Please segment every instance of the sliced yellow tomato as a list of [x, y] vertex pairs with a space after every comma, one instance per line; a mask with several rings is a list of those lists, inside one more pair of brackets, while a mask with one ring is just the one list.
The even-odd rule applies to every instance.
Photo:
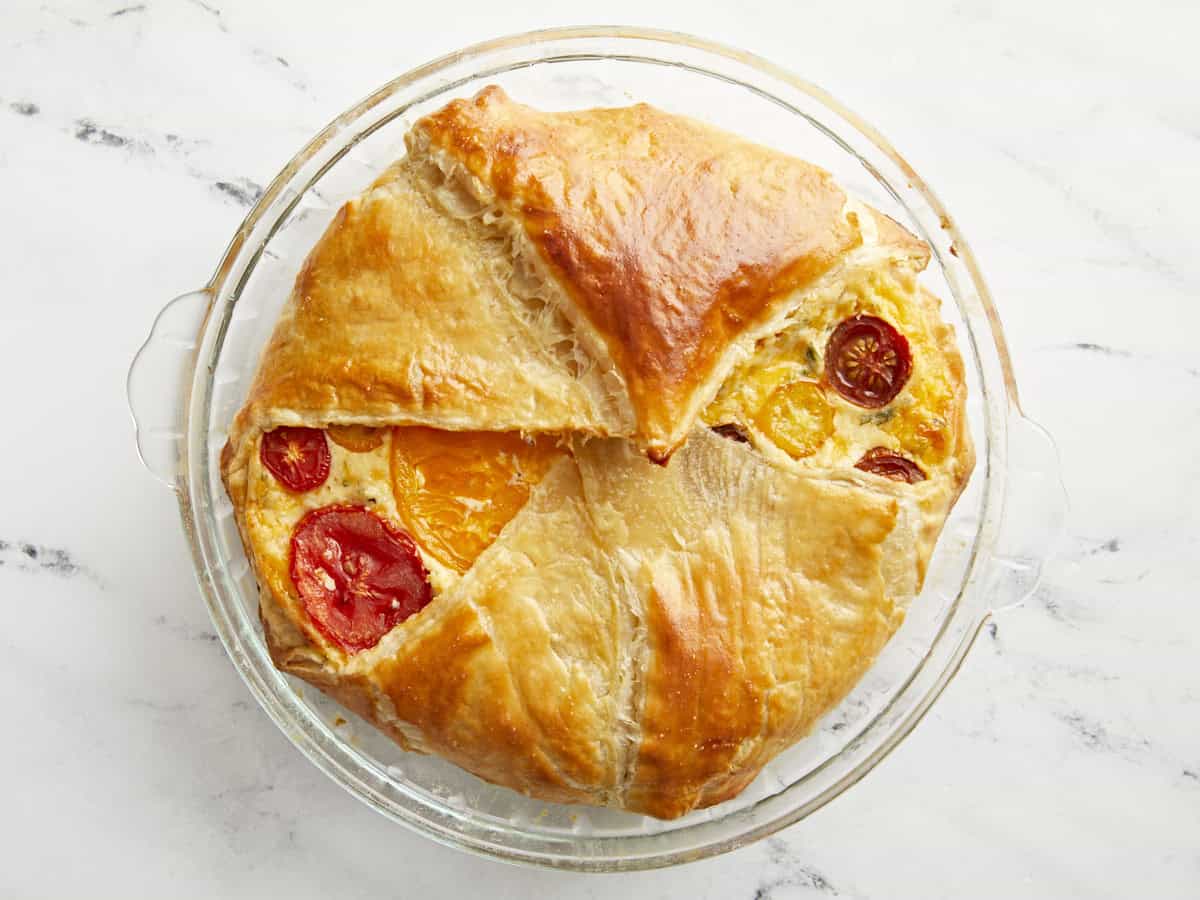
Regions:
[[814, 382], [797, 380], [782, 385], [772, 392], [755, 416], [755, 424], [757, 428], [794, 458], [803, 458], [816, 453], [834, 432], [834, 410], [826, 398], [824, 389]]
[[384, 429], [361, 425], [329, 425], [326, 430], [329, 437], [337, 444], [347, 450], [354, 452], [369, 452], [377, 448], [382, 444]]
[[564, 453], [553, 436], [524, 437], [517, 432], [452, 432], [416, 426], [393, 429], [391, 468], [393, 489], [399, 513], [416, 541], [431, 555], [459, 573], [465, 572], [526, 503], [532, 489]]

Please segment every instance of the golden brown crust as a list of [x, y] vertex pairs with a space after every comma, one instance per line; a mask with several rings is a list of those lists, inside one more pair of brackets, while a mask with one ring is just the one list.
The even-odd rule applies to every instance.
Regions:
[[283, 424], [375, 423], [426, 424], [453, 429], [555, 431], [581, 430], [597, 434], [622, 434], [631, 431], [633, 418], [596, 368], [575, 349], [561, 346], [571, 337], [565, 322], [548, 310], [535, 309], [514, 285], [519, 280], [508, 248], [482, 234], [478, 216], [452, 217], [431, 196], [412, 166], [402, 163], [390, 168], [368, 192], [341, 208], [306, 261], [268, 345], [245, 404], [232, 425], [226, 472], [246, 465], [248, 449], [258, 432]]
[[[962, 361], [932, 295], [911, 293], [929, 249], [889, 218], [844, 196], [821, 170], [650, 107], [543, 115], [489, 91], [422, 121], [410, 141], [410, 155], [338, 214], [304, 266], [221, 457], [222, 475], [261, 591], [260, 618], [274, 664], [320, 688], [412, 750], [438, 753], [481, 777], [548, 801], [591, 803], [671, 818], [733, 797], [852, 688], [903, 619], [942, 524], [971, 470]], [[555, 432], [571, 449], [464, 575], [435, 571], [436, 598], [366, 651], [350, 655], [327, 640], [306, 615], [289, 574], [290, 533], [304, 512], [333, 502], [360, 504], [401, 525], [388, 462], [397, 430], [362, 452], [333, 443], [328, 484], [296, 495], [276, 484], [257, 457], [262, 433], [282, 423], [323, 427], [328, 423], [423, 424], [446, 430]], [[848, 460], [796, 463], [780, 451], [724, 439], [694, 420], [735, 365], [751, 364], [776, 335], [850, 312], [863, 278], [892, 280], [931, 356], [948, 385], [944, 455], [921, 485], [900, 485], [860, 472]]]
[[[624, 806], [660, 817], [675, 817], [738, 792], [775, 753], [809, 731], [817, 719], [849, 690], [902, 619], [909, 597], [885, 579], [883, 545], [894, 535], [900, 506], [890, 497], [775, 469], [751, 449], [702, 429], [694, 432], [667, 469], [655, 468], [619, 441], [592, 442], [578, 454], [585, 490], [599, 534], [621, 561], [619, 566], [645, 630], [639, 724]], [[896, 546], [911, 562], [911, 548]]]
[[523, 224], [529, 236], [603, 340], [624, 375], [639, 422], [639, 437], [655, 455], [664, 459], [688, 431], [695, 392], [707, 384], [721, 357], [738, 337], [769, 319], [776, 305], [832, 267], [861, 237], [843, 211], [846, 197], [824, 170], [644, 104], [621, 108], [545, 114], [513, 102], [494, 86], [468, 101], [455, 101], [416, 125], [438, 146], [465, 164]]
[[953, 328], [943, 321], [940, 314], [940, 300], [929, 291], [919, 288], [920, 301], [943, 363], [946, 367], [953, 396], [947, 406], [948, 428], [952, 444], [946, 461], [928, 488], [929, 494], [923, 501], [923, 521], [919, 537], [920, 573], [922, 579], [944, 524], [952, 508], [964, 489], [974, 468], [975, 458], [974, 447], [969, 434], [966, 413], [967, 388], [965, 367], [956, 342]]
[[[671, 818], [737, 793], [774, 754], [801, 735], [850, 688], [901, 620], [905, 601], [885, 584], [882, 547], [895, 527], [899, 507], [889, 498], [774, 470], [750, 450], [699, 429], [668, 468], [655, 467], [618, 440], [581, 445], [576, 460], [563, 460], [470, 574], [384, 643], [341, 668], [335, 684], [358, 712], [395, 731], [405, 722], [420, 731], [422, 748], [438, 753], [486, 779], [549, 800], [614, 806]], [[294, 667], [292, 671], [329, 691], [327, 671]]]
[[[398, 717], [419, 726], [431, 748], [487, 779], [551, 799], [609, 804], [616, 788], [619, 748], [615, 726], [618, 639], [615, 600], [606, 576], [610, 568], [599, 546], [587, 542], [591, 528], [581, 502], [578, 472], [568, 460], [549, 476], [522, 515], [464, 580], [437, 600], [453, 608], [433, 629], [425, 629], [398, 653], [369, 664], [371, 677], [391, 699]], [[572, 536], [571, 552], [563, 538]]]
[[869, 209], [875, 229], [875, 243], [892, 248], [895, 256], [899, 259], [906, 260], [914, 271], [922, 271], [928, 263], [930, 256], [930, 247], [888, 216], [873, 209]]

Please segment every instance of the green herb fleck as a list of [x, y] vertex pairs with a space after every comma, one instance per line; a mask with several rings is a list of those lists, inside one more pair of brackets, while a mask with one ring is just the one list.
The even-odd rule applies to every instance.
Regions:
[[815, 375], [818, 364], [818, 356], [813, 346], [810, 344], [805, 347], [804, 354], [804, 371], [806, 375]]
[[861, 424], [866, 424], [883, 425], [892, 419], [895, 414], [895, 408], [887, 408], [863, 415], [860, 420]]

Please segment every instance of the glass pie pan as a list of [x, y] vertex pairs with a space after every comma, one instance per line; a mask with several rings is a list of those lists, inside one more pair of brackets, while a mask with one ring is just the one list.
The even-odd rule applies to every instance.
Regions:
[[[429, 63], [390, 82], [334, 120], [285, 166], [240, 225], [207, 286], [172, 300], [160, 313], [129, 372], [128, 390], [140, 455], [150, 471], [176, 492], [197, 575], [218, 635], [243, 679], [265, 711], [307, 757], [338, 783], [376, 810], [442, 843], [513, 862], [587, 871], [618, 871], [670, 865], [718, 854], [764, 837], [807, 816], [858, 781], [910, 732], [952, 678], [990, 613], [1024, 600], [1033, 591], [1061, 526], [1065, 504], [1053, 442], [1021, 412], [999, 319], [967, 242], [933, 193], [882, 136], [820, 89], [757, 57], [682, 34], [619, 28], [570, 28], [524, 34], [485, 42]], [[542, 803], [481, 781], [438, 758], [408, 753], [314, 689], [275, 670], [268, 656], [257, 615], [257, 591], [218, 472], [228, 425], [245, 397], [258, 357], [304, 258], [338, 208], [404, 152], [403, 134], [418, 117], [495, 82], [518, 101], [548, 110], [644, 102], [698, 118], [821, 165], [847, 190], [896, 219], [931, 245], [933, 258], [922, 282], [943, 299], [943, 314], [954, 326], [967, 368], [970, 430], [978, 458], [974, 474], [950, 518], [908, 618], [860, 683], [805, 739], [773, 761], [740, 797], [670, 822], [617, 811]]]

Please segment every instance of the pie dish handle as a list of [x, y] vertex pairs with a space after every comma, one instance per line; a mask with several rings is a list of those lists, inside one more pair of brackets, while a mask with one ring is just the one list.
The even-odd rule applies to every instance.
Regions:
[[201, 328], [211, 304], [211, 294], [207, 289], [180, 295], [169, 302], [156, 316], [149, 334], [132, 361], [127, 378], [127, 400], [134, 423], [137, 450], [142, 463], [160, 481], [174, 489], [181, 480], [181, 444], [184, 434], [185, 391], [194, 367]]
[[1008, 480], [999, 534], [988, 570], [991, 611], [998, 612], [1020, 605], [1037, 591], [1047, 565], [1054, 557], [1064, 533], [1068, 502], [1057, 446], [1049, 432], [1014, 407], [1008, 426]]

